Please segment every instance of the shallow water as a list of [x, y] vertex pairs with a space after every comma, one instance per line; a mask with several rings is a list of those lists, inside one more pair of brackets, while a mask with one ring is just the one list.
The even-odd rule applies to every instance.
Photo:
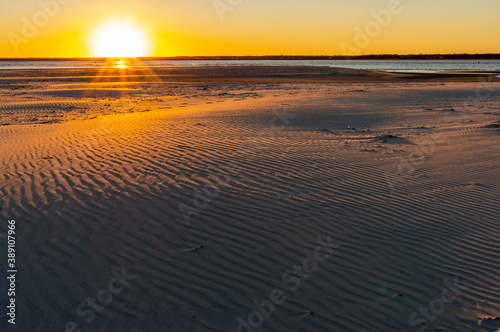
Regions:
[[[346, 68], [405, 72], [438, 71], [500, 71], [500, 60], [483, 60], [479, 61], [475, 60], [319, 60], [315, 61], [309, 60], [256, 60], [252, 61], [248, 60], [234, 60], [230, 61], [224, 60], [196, 61], [172, 61], [168, 60], [154, 61], [142, 61], [140, 66], [161, 67], [186, 67], [209, 66], [292, 66], [300, 65], [311, 66], [326, 66]], [[66, 68], [86, 68], [107, 65], [115, 66], [120, 64], [106, 64], [102, 61], [4, 61], [0, 61], [0, 69]], [[135, 65], [126, 64], [133, 67]]]

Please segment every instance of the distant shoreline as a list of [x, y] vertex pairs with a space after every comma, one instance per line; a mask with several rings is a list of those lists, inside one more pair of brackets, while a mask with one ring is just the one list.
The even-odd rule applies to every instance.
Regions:
[[109, 83], [154, 82], [170, 83], [175, 82], [197, 83], [202, 82], [227, 83], [272, 83], [351, 82], [372, 82], [447, 81], [477, 81], [482, 78], [492, 81], [500, 82], [500, 71], [479, 72], [475, 71], [453, 72], [434, 72], [414, 73], [394, 72], [330, 67], [326, 66], [210, 66], [188, 67], [131, 67], [124, 73], [121, 68], [106, 67], [103, 71], [102, 67], [85, 68], [47, 69], [42, 68], [28, 69], [0, 70], [0, 83], [10, 82], [37, 81], [43, 82], [62, 81], [89, 83], [97, 81]]
[[[243, 60], [248, 61], [277, 60], [283, 61], [302, 60], [314, 61], [337, 60], [500, 60], [500, 54], [430, 54], [408, 55], [400, 55], [383, 54], [379, 55], [345, 56], [287, 56], [283, 55], [277, 56], [189, 56], [167, 57], [140, 57], [135, 59], [146, 61], [218, 61], [239, 61]], [[108, 59], [118, 59], [116, 58], [97, 58], [93, 57], [69, 58], [60, 57], [54, 58], [41, 58], [31, 57], [29, 58], [0, 58], [0, 61], [105, 61]]]

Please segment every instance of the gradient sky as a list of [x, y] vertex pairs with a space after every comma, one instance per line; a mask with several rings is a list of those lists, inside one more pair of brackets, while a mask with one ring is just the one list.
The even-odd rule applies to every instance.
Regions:
[[[390, 0], [244, 0], [221, 18], [214, 7], [215, 0], [63, 0], [69, 3], [60, 5], [59, 12], [52, 17], [31, 36], [23, 35], [23, 18], [33, 22], [33, 16], [42, 10], [38, 0], [0, 0], [0, 57], [84, 57], [93, 55], [89, 45], [90, 36], [98, 26], [111, 19], [129, 20], [143, 29], [151, 41], [151, 56], [239, 55], [341, 55], [346, 53], [345, 45], [353, 46], [352, 54], [413, 53], [500, 53], [499, 33], [500, 29], [500, 0], [401, 0], [402, 12], [391, 16], [391, 23], [369, 38], [367, 45], [355, 42], [355, 28], [365, 29], [366, 24], [374, 21], [370, 13], [386, 9]], [[16, 51], [9, 39], [14, 36], [25, 38]], [[227, 4], [229, 0], [216, 0]]]

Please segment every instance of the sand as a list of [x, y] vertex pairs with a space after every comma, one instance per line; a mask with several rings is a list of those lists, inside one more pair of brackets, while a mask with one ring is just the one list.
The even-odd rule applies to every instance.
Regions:
[[[179, 69], [178, 77], [110, 75], [96, 76], [92, 73], [2, 71], [0, 82], [1, 219], [17, 221], [17, 318], [15, 328], [2, 319], [0, 331], [167, 331], [500, 331], [500, 218], [500, 156], [500, 84], [497, 79], [439, 76], [412, 78], [357, 71], [356, 75], [348, 71], [293, 70], [285, 80], [283, 71], [234, 74], [220, 68], [218, 77]], [[112, 287], [117, 274], [127, 275], [118, 289]], [[6, 242], [6, 226], [0, 230], [1, 245]], [[84, 304], [96, 297], [97, 308]], [[336, 77], [325, 81], [324, 75]]]

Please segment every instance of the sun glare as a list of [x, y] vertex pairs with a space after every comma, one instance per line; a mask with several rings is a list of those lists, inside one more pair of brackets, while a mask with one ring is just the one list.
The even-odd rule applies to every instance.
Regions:
[[139, 57], [148, 55], [149, 45], [147, 38], [144, 32], [133, 24], [128, 22], [113, 21], [102, 26], [96, 29], [91, 39], [93, 55], [97, 57]]

